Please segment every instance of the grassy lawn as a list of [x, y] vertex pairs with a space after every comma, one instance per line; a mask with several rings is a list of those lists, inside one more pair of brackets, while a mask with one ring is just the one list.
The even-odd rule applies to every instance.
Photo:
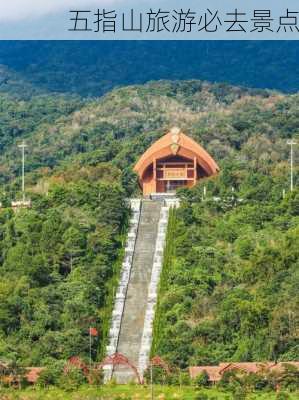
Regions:
[[[78, 390], [71, 392], [55, 389], [51, 389], [45, 390], [32, 388], [20, 391], [16, 390], [8, 390], [4, 389], [0, 390], [0, 400], [117, 400], [151, 400], [150, 387], [123, 385], [117, 386], [107, 386], [99, 388], [83, 387]], [[184, 387], [180, 389], [179, 387], [168, 387], [154, 386], [154, 400], [196, 400], [199, 391], [189, 387]], [[232, 396], [228, 393], [224, 393], [215, 389], [209, 389], [205, 390], [200, 390], [200, 393], [207, 393], [209, 400], [231, 400]], [[247, 397], [248, 400], [276, 400], [276, 393], [256, 393]], [[299, 393], [290, 395], [290, 400], [299, 400]]]

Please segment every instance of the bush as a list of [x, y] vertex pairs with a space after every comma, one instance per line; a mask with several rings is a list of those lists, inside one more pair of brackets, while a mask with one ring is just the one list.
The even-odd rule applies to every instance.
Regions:
[[233, 392], [232, 395], [233, 400], [245, 400], [246, 398], [246, 390], [245, 392], [244, 388], [240, 387], [236, 387]]
[[209, 386], [209, 376], [206, 371], [202, 371], [194, 380], [194, 383], [196, 387], [205, 387]]
[[219, 380], [218, 386], [221, 388], [233, 388], [237, 385], [238, 387], [240, 384], [240, 378], [236, 370], [227, 370], [229, 371], [225, 371], [222, 376], [220, 382]]
[[259, 374], [251, 373], [247, 375], [246, 375], [242, 378], [241, 383], [243, 385], [247, 388], [247, 390], [251, 391], [251, 392], [255, 390], [262, 390], [266, 388], [268, 384], [268, 380], [263, 376]]
[[94, 369], [90, 371], [89, 376], [89, 382], [90, 384], [96, 386], [101, 386], [99, 385], [103, 384], [103, 371], [98, 369]]
[[166, 376], [166, 384], [172, 386], [179, 386], [181, 382], [181, 380], [180, 373], [176, 371]]
[[[167, 375], [166, 371], [160, 367], [154, 366], [152, 370], [153, 376], [153, 383], [156, 384], [165, 384], [169, 382], [166, 382], [170, 379]], [[145, 372], [144, 377], [146, 382], [149, 383], [150, 383], [150, 368], [148, 368]]]
[[186, 386], [190, 385], [191, 381], [190, 383], [190, 376], [188, 372], [182, 372], [181, 374], [180, 372], [179, 380], [181, 385]]
[[299, 387], [299, 370], [294, 366], [289, 364], [285, 364], [284, 366], [284, 370], [281, 374], [280, 379], [283, 388], [288, 390], [290, 391], [294, 391], [298, 389]]
[[195, 398], [195, 400], [209, 400], [209, 398], [207, 394], [199, 392], [200, 393], [196, 393]]
[[46, 367], [40, 374], [37, 381], [37, 384], [42, 387], [47, 387], [53, 385], [57, 385], [60, 380], [63, 373], [63, 363], [61, 362], [56, 362], [56, 361], [46, 366]]
[[276, 399], [277, 400], [289, 400], [290, 398], [289, 394], [285, 392], [281, 392], [277, 394]]
[[82, 384], [87, 383], [87, 380], [82, 371], [82, 370], [76, 367], [71, 367], [67, 373], [63, 373], [61, 377], [59, 382], [59, 386], [65, 390], [75, 390], [79, 388]]
[[120, 396], [118, 396], [113, 399], [115, 400], [132, 400], [132, 397], [128, 396], [126, 397]]

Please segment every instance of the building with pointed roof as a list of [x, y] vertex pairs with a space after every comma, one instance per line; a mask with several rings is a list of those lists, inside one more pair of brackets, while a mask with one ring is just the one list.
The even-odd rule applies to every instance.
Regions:
[[215, 175], [219, 172], [219, 168], [217, 164], [209, 154], [197, 143], [192, 139], [186, 135], [178, 128], [174, 127], [165, 135], [158, 140], [148, 148], [135, 165], [134, 170], [138, 175], [140, 186], [145, 197], [153, 193], [165, 193], [174, 192], [181, 187], [192, 187], [202, 178]]

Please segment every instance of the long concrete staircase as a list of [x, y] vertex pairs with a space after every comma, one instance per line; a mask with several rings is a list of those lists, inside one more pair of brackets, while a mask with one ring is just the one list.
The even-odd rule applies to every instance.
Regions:
[[[147, 302], [148, 287], [150, 283], [158, 226], [162, 203], [159, 201], [143, 200], [141, 207], [141, 213], [132, 266], [123, 315], [117, 349], [118, 352], [127, 356], [132, 363], [137, 366], [138, 362], [141, 345]], [[131, 380], [135, 379], [133, 371], [129, 368], [122, 366], [117, 366], [114, 371], [113, 376], [118, 383], [126, 383]]]
[[[131, 206], [133, 213], [127, 242], [119, 287], [117, 292], [110, 331], [110, 342], [107, 348], [107, 355], [112, 355], [117, 352], [127, 357], [132, 364], [136, 367], [141, 378], [148, 362], [152, 338], [152, 327], [160, 273], [162, 268], [163, 256], [168, 220], [168, 212], [170, 207], [176, 205], [164, 199], [156, 198], [157, 199], [131, 200]], [[105, 370], [105, 378], [106, 382], [113, 378], [118, 383], [127, 383], [137, 380], [134, 371], [128, 366], [118, 365], [114, 367], [107, 366]]]

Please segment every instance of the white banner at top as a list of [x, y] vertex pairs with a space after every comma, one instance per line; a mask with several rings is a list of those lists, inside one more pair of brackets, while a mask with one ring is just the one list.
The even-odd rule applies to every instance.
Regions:
[[6, 1], [2, 0], [0, 4], [0, 39], [39, 40], [166, 40], [299, 40], [299, 4], [298, 0], [275, 1], [271, 0], [205, 0], [201, 1], [189, 0], [153, 0], [149, 1], [137, 0], [16, 0]]

